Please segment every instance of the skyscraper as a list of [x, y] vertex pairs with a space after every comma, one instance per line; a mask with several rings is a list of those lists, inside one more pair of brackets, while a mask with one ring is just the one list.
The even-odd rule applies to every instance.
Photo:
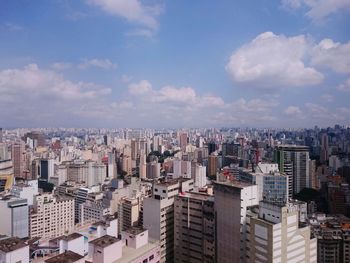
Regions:
[[24, 144], [21, 140], [20, 142], [15, 142], [12, 146], [12, 150], [11, 152], [13, 165], [14, 175], [16, 177], [21, 177], [23, 176], [24, 166]]
[[293, 195], [298, 193], [305, 188], [310, 188], [310, 179], [309, 172], [310, 174], [309, 163], [309, 147], [305, 146], [289, 145], [283, 145], [275, 147], [274, 161], [278, 163], [280, 172], [284, 173], [293, 179], [289, 181], [292, 183]]
[[216, 236], [217, 244], [216, 242], [217, 262], [223, 263], [245, 262], [246, 256], [246, 252], [247, 228], [246, 221], [247, 207], [259, 204], [258, 203], [258, 195], [257, 186], [245, 183], [233, 182], [215, 182], [214, 185], [215, 200], [216, 230]]

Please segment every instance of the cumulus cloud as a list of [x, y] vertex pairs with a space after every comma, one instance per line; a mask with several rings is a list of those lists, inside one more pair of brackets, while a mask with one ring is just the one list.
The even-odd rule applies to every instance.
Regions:
[[51, 68], [58, 71], [62, 71], [68, 69], [69, 69], [73, 66], [72, 65], [71, 63], [61, 62], [55, 62], [57, 63], [53, 63], [51, 66]]
[[115, 1], [107, 0], [87, 0], [88, 4], [98, 7], [108, 14], [117, 16], [125, 19], [130, 22], [139, 24], [154, 31], [158, 28], [158, 24], [157, 17], [162, 11], [162, 7], [159, 5], [145, 5], [139, 0], [113, 0]]
[[293, 37], [287, 37], [283, 35], [276, 35], [271, 32], [266, 32], [257, 36], [254, 40], [235, 51], [230, 58], [229, 62], [226, 66], [226, 70], [236, 83], [244, 84], [248, 86], [269, 89], [275, 89], [289, 87], [294, 87], [315, 85], [321, 83], [324, 79], [323, 75], [314, 68], [306, 66], [304, 62], [305, 57], [310, 44], [305, 36], [301, 35]]
[[308, 17], [314, 21], [318, 22], [328, 17], [332, 14], [342, 11], [350, 11], [350, 1], [346, 0], [282, 0], [282, 6], [289, 8], [296, 9], [300, 8], [304, 6], [308, 8], [306, 15]]
[[[98, 103], [111, 93], [111, 89], [93, 83], [83, 82], [73, 82], [64, 78], [64, 76], [54, 71], [41, 69], [35, 64], [30, 64], [22, 69], [7, 69], [0, 71], [0, 111], [3, 115], [0, 114], [0, 118], [8, 118], [12, 121], [19, 119], [25, 119], [32, 121], [43, 116], [49, 116], [59, 118], [63, 117], [67, 114], [75, 114], [84, 104], [91, 105]], [[69, 117], [65, 117], [65, 123], [69, 122]]]
[[288, 106], [284, 111], [284, 112], [286, 115], [297, 116], [301, 115], [302, 113], [301, 109], [297, 106]]
[[91, 67], [95, 67], [105, 69], [115, 69], [117, 68], [117, 64], [113, 63], [108, 59], [101, 59], [93, 58], [95, 59], [86, 60], [86, 59], [81, 63], [78, 66], [78, 68], [83, 69], [87, 69]]
[[135, 95], [141, 95], [150, 92], [152, 89], [152, 84], [147, 80], [141, 80], [140, 82], [136, 83], [131, 83], [128, 87], [129, 93]]
[[350, 78], [348, 79], [343, 83], [337, 86], [337, 90], [346, 92], [350, 92]]
[[336, 72], [341, 73], [350, 73], [350, 42], [343, 44], [335, 42], [331, 39], [324, 39], [317, 45], [312, 49], [311, 56], [311, 64], [315, 66], [320, 66], [331, 69]]

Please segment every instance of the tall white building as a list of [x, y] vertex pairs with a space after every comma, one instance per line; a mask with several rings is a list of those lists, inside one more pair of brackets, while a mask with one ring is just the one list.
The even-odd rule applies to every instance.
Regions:
[[206, 171], [206, 167], [198, 164], [197, 163], [192, 165], [192, 170], [191, 175], [192, 173], [192, 178], [194, 181], [194, 186], [199, 188], [203, 187], [207, 184]]
[[49, 193], [46, 193], [38, 195], [34, 198], [34, 205], [30, 212], [30, 219], [29, 223], [30, 235], [31, 238], [35, 237], [46, 238], [52, 238], [72, 232], [74, 229], [74, 199], [70, 197], [61, 195], [56, 195]]
[[0, 214], [1, 212], [0, 219], [1, 217], [0, 224], [0, 233], [11, 237], [28, 238], [28, 205], [27, 200], [11, 196], [6, 196], [0, 199]]
[[299, 227], [299, 215], [298, 206], [291, 204], [285, 206], [281, 206], [263, 201], [259, 205], [258, 214], [251, 213], [248, 217], [249, 226], [248, 231], [248, 240], [247, 247], [249, 251], [247, 254], [247, 262], [294, 262], [317, 263], [317, 239], [311, 237], [309, 226]]

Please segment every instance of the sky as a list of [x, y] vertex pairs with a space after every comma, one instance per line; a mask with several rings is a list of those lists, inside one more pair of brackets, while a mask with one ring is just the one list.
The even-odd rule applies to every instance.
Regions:
[[46, 0], [0, 0], [0, 127], [36, 127], [175, 128], [230, 127], [297, 128], [318, 126], [325, 127], [337, 124], [350, 125], [350, 0], [218, 0]]

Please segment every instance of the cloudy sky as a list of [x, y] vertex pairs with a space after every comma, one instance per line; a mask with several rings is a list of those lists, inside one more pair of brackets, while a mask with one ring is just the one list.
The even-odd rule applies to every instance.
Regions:
[[214, 1], [164, 0], [0, 0], [0, 126], [7, 127], [155, 127], [311, 127], [315, 125], [328, 126], [336, 124], [350, 125], [350, 0], [243, 0], [239, 1], [225, 0]]

